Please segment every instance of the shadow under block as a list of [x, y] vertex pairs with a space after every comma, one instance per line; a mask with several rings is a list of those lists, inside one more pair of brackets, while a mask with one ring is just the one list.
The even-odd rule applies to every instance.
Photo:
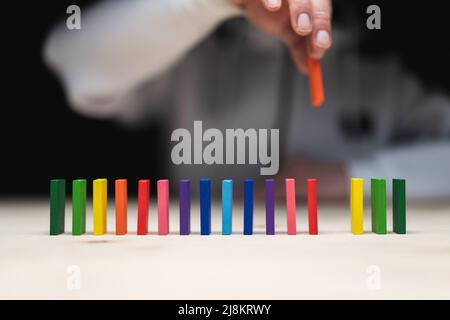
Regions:
[[403, 179], [394, 179], [393, 182], [393, 231], [398, 234], [406, 234], [406, 181]]
[[387, 220], [386, 197], [386, 179], [371, 179], [371, 214], [372, 232], [379, 234], [387, 234]]
[[63, 234], [65, 230], [65, 202], [66, 194], [65, 179], [54, 179], [50, 181], [50, 235], [56, 235]]
[[93, 181], [93, 235], [104, 235], [107, 230], [107, 214], [106, 216], [107, 210], [107, 179], [97, 179]]
[[87, 182], [85, 179], [76, 179], [78, 180], [73, 180], [72, 185], [72, 235], [81, 235], [85, 234], [86, 230], [86, 204]]
[[211, 231], [211, 179], [201, 179], [200, 182], [200, 235], [210, 235]]
[[222, 183], [222, 235], [231, 235], [232, 231], [232, 216], [233, 194], [233, 180], [223, 180]]
[[191, 222], [190, 221], [190, 209], [191, 205], [190, 200], [190, 180], [179, 180], [179, 207], [180, 221], [179, 219], [180, 225], [180, 235], [189, 235], [190, 233]]
[[254, 181], [251, 179], [246, 179], [244, 182], [244, 235], [252, 235], [253, 233], [253, 199]]
[[265, 201], [266, 217], [266, 235], [274, 235], [275, 233], [275, 210], [274, 187], [274, 179], [266, 179], [265, 182], [265, 192], [266, 197]]
[[364, 211], [363, 204], [364, 206], [363, 197], [363, 179], [355, 178], [351, 178], [350, 196], [350, 200], [351, 222], [351, 230], [352, 234], [357, 235], [363, 234], [363, 215]]
[[286, 203], [287, 225], [287, 234], [290, 235], [296, 235], [296, 200], [295, 183], [295, 179], [286, 179], [285, 181], [286, 193]]

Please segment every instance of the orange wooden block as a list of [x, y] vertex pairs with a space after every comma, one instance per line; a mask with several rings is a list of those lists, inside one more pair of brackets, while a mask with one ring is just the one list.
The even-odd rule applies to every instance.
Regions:
[[320, 60], [309, 58], [308, 60], [308, 64], [309, 82], [310, 86], [311, 104], [315, 107], [319, 107], [325, 102], [323, 81]]
[[115, 196], [116, 218], [116, 235], [125, 235], [127, 232], [127, 179], [119, 179], [115, 181]]

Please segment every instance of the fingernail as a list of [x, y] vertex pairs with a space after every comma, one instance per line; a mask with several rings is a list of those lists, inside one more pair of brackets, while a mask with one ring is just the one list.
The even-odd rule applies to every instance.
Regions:
[[318, 47], [325, 48], [329, 48], [331, 45], [331, 40], [329, 32], [325, 30], [321, 30], [317, 32], [316, 37], [316, 44]]
[[301, 31], [307, 32], [311, 30], [311, 23], [309, 15], [305, 13], [301, 13], [298, 17], [297, 26], [298, 24], [298, 29]]
[[280, 0], [265, 0], [267, 1], [267, 5], [272, 8], [277, 8], [281, 5]]

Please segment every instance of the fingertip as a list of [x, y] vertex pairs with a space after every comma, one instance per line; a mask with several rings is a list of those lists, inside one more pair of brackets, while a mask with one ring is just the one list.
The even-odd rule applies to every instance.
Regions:
[[306, 63], [302, 60], [297, 60], [297, 59], [293, 62], [295, 62], [296, 69], [302, 74], [304, 75], [308, 75], [308, 67]]
[[262, 0], [264, 5], [267, 10], [274, 12], [280, 10], [280, 9], [282, 5], [282, 1], [280, 0]]
[[290, 50], [293, 61], [296, 68], [299, 72], [306, 75], [308, 72], [307, 57], [307, 53], [304, 46], [300, 43], [295, 46], [291, 46]]
[[327, 37], [326, 35], [324, 40], [323, 35], [320, 34], [320, 31], [317, 32], [315, 32], [314, 36], [312, 35], [311, 34], [308, 38], [308, 48], [307, 46], [309, 58], [310, 57], [316, 59], [321, 59], [330, 48], [332, 44], [332, 41], [330, 36], [327, 40], [326, 36]]
[[303, 12], [298, 15], [294, 28], [296, 32], [297, 33], [302, 36], [306, 36], [312, 33], [313, 27], [311, 21], [310, 15], [307, 12]]
[[315, 47], [322, 50], [326, 50], [330, 48], [332, 44], [331, 34], [328, 30], [322, 29], [323, 30], [318, 30], [315, 34], [313, 43]]

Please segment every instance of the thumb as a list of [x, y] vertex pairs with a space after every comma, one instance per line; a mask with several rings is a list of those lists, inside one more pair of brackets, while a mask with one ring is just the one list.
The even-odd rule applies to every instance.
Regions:
[[295, 65], [299, 72], [306, 74], [308, 73], [308, 62], [307, 64], [308, 58], [306, 42], [301, 39], [298, 39], [298, 41], [293, 42], [287, 45], [290, 52], [290, 54]]

